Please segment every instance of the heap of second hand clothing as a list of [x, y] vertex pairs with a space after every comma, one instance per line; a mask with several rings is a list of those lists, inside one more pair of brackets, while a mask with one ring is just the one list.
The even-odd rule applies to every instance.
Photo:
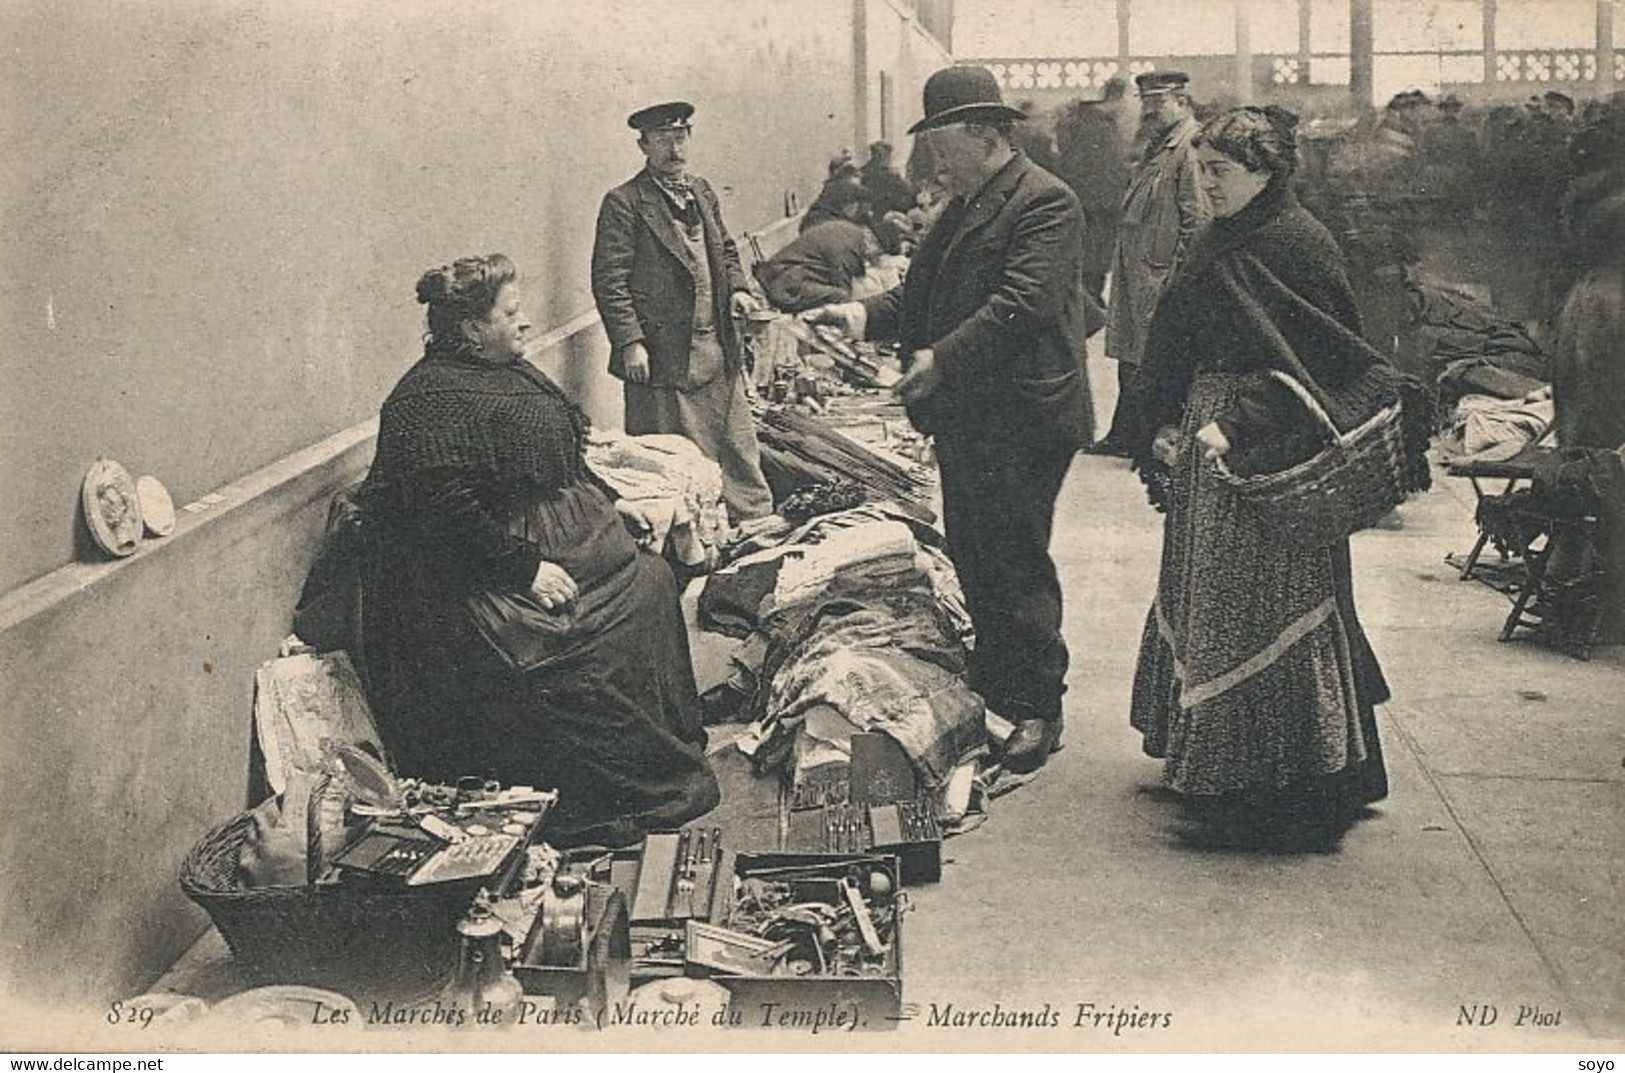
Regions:
[[952, 567], [940, 548], [941, 536], [891, 503], [873, 503], [821, 516], [721, 568], [707, 580], [698, 608], [703, 626], [746, 638], [735, 657], [735, 689], [749, 698], [747, 716], [756, 721], [738, 743], [762, 771], [783, 766], [792, 785], [800, 785], [814, 771], [849, 762], [852, 734], [881, 729], [899, 744], [928, 788], [945, 786], [956, 768], [978, 757], [986, 743], [985, 707], [964, 681], [968, 618]]

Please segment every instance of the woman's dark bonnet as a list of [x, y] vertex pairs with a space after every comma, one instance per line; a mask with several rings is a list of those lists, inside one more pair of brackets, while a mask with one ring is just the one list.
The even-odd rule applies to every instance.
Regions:
[[1269, 172], [1274, 178], [1286, 178], [1295, 171], [1298, 161], [1298, 148], [1295, 135], [1298, 118], [1294, 113], [1275, 105], [1263, 107], [1247, 106], [1226, 112], [1206, 123], [1196, 136], [1195, 144], [1212, 148], [1255, 172]]
[[417, 301], [427, 307], [428, 335], [425, 343], [430, 352], [447, 355], [459, 355], [473, 350], [475, 345], [462, 328], [467, 321], [483, 319], [489, 315], [502, 288], [516, 278], [516, 269], [508, 257], [497, 252], [486, 256], [462, 258], [449, 265], [425, 271], [416, 284]]

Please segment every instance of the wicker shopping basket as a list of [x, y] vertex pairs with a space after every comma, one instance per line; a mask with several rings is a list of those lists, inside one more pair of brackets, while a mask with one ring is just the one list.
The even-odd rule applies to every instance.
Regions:
[[1405, 499], [1410, 490], [1406, 482], [1406, 464], [1401, 402], [1395, 401], [1347, 434], [1341, 433], [1314, 397], [1294, 377], [1275, 371], [1268, 374], [1282, 382], [1331, 433], [1331, 442], [1312, 458], [1282, 471], [1245, 477], [1234, 475], [1219, 458], [1216, 463], [1220, 479], [1265, 519], [1267, 525], [1301, 546], [1321, 548], [1377, 523]]
[[423, 998], [440, 990], [455, 968], [458, 937], [455, 928], [482, 884], [479, 879], [414, 887], [323, 883], [284, 887], [244, 888], [239, 881], [239, 853], [254, 827], [253, 813], [243, 813], [205, 835], [185, 857], [179, 878], [183, 891], [206, 911], [230, 948], [237, 966], [256, 984], [293, 983], [327, 987], [358, 1000]]

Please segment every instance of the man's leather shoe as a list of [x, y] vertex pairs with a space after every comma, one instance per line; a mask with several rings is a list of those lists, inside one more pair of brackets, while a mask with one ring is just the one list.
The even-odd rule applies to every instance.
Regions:
[[1032, 719], [1019, 722], [1006, 742], [1002, 762], [1005, 769], [1017, 774], [1026, 774], [1037, 770], [1045, 764], [1050, 754], [1060, 748], [1060, 739], [1063, 729], [1063, 719], [1058, 716], [1054, 720]]

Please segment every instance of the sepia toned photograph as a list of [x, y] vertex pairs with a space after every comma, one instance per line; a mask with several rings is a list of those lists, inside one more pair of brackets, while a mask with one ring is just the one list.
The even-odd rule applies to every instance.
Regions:
[[0, 208], [4, 208], [0, 444], [0, 1052], [53, 1056], [153, 1055], [659, 1052], [1612, 1054], [1625, 1049], [1625, 2], [1593, 0], [0, 0]]

